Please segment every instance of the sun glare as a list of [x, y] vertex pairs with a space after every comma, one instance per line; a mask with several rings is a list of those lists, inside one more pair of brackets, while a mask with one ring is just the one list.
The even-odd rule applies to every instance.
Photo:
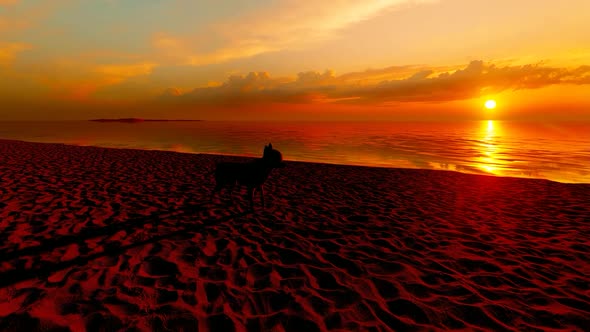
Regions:
[[496, 101], [494, 100], [488, 100], [485, 102], [485, 106], [486, 108], [492, 110], [490, 109], [495, 109], [496, 107]]

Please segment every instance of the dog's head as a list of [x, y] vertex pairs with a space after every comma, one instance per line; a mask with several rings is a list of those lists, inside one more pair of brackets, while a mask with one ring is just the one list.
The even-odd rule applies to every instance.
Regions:
[[273, 149], [272, 145], [270, 142], [264, 149], [263, 155], [263, 159], [267, 165], [272, 168], [282, 168], [286, 166], [286, 164], [282, 161], [283, 159], [281, 152], [277, 150]]

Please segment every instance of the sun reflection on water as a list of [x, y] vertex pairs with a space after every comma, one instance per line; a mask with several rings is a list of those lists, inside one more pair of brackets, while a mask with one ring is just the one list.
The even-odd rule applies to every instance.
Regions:
[[489, 173], [498, 175], [500, 171], [499, 166], [500, 161], [497, 157], [498, 152], [498, 146], [496, 128], [494, 120], [488, 120], [487, 123], [484, 123], [483, 134], [481, 139], [482, 143], [480, 146], [481, 157], [480, 158], [478, 167], [484, 171]]

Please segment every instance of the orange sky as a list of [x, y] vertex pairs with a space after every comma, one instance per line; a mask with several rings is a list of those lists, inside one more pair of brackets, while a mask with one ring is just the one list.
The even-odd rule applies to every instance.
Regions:
[[[446, 120], [477, 119], [590, 120], [590, 1], [584, 0], [492, 0], [270, 1], [134, 1], [100, 0], [89, 2], [70, 0], [48, 1], [0, 0], [0, 120], [51, 120], [120, 117], [274, 120]], [[491, 112], [482, 106], [487, 99], [496, 99], [499, 107]]]

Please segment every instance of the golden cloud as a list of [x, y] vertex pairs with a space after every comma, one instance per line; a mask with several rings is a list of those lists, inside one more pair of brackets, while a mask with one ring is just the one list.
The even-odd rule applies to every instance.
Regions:
[[[152, 41], [152, 46], [159, 51], [162, 56], [179, 61], [183, 64], [196, 65], [203, 65], [222, 62], [290, 48], [296, 48], [323, 41], [335, 37], [343, 29], [381, 14], [385, 11], [394, 9], [399, 6], [424, 2], [434, 2], [434, 0], [387, 0], [367, 2], [361, 2], [354, 0], [314, 1], [300, 1], [290, 0], [276, 3], [266, 9], [234, 18], [230, 21], [218, 23], [210, 27], [208, 31], [197, 36], [173, 36], [162, 33], [154, 34]], [[207, 45], [221, 45], [214, 49], [206, 49]]]
[[32, 46], [26, 43], [0, 43], [0, 66], [6, 66], [11, 64], [14, 60], [18, 53], [30, 49]]
[[126, 81], [127, 79], [138, 76], [147, 75], [151, 73], [156, 64], [149, 62], [140, 62], [142, 63], [109, 65], [100, 65], [96, 67], [89, 73], [90, 77], [86, 79], [76, 79], [66, 82], [62, 89], [67, 91], [66, 98], [77, 100], [86, 100], [99, 89]]
[[0, 0], [0, 6], [6, 6], [7, 10], [0, 13], [0, 34], [9, 34], [33, 27], [40, 23], [43, 19], [55, 12], [61, 5], [72, 0], [37, 1], [23, 9], [19, 9], [18, 6], [12, 6], [20, 3], [20, 0]]
[[256, 104], [265, 103], [336, 103], [375, 104], [391, 102], [424, 102], [464, 100], [491, 93], [497, 93], [507, 90], [532, 89], [561, 84], [573, 84], [577, 85], [590, 84], [590, 66], [582, 66], [574, 69], [547, 67], [532, 64], [520, 66], [509, 66], [499, 67], [493, 64], [487, 64], [482, 61], [473, 61], [461, 69], [437, 73], [431, 69], [421, 69], [404, 78], [385, 80], [376, 83], [364, 79], [374, 77], [375, 71], [352, 73], [335, 76], [331, 71], [321, 72], [301, 72], [294, 80], [275, 79], [265, 72], [253, 72], [245, 76], [232, 76], [220, 86], [199, 88], [185, 93], [166, 93], [161, 96], [162, 100], [178, 103], [216, 105]]
[[0, 5], [14, 5], [20, 2], [20, 0], [0, 0]]
[[[26, 73], [20, 73], [27, 76], [27, 79], [38, 83], [51, 91], [51, 95], [55, 98], [60, 99], [70, 99], [82, 101], [87, 101], [97, 90], [124, 82], [131, 78], [145, 76], [149, 75], [157, 64], [150, 62], [141, 62], [122, 64], [88, 64], [83, 62], [66, 59], [54, 59], [53, 61], [30, 68]], [[20, 81], [25, 80], [22, 77]]]
[[99, 74], [103, 83], [108, 85], [111, 84], [115, 84], [123, 81], [129, 78], [142, 75], [146, 75], [151, 73], [156, 64], [152, 62], [141, 62], [141, 63], [118, 65], [104, 65], [98, 66], [94, 71]]

